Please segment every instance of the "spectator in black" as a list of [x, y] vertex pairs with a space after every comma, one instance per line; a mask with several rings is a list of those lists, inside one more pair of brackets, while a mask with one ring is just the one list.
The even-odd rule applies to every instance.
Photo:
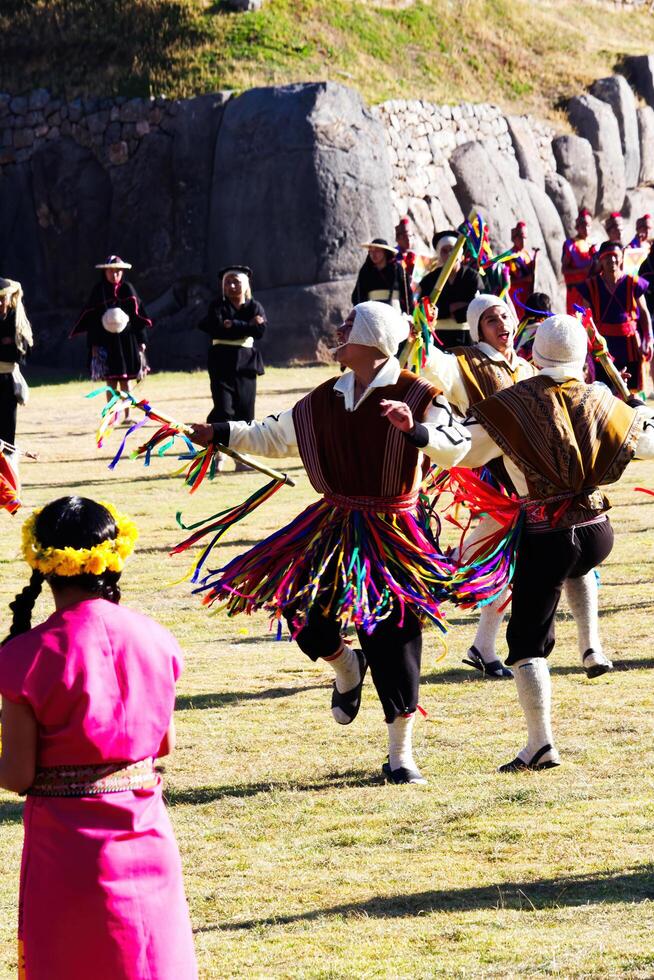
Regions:
[[376, 238], [361, 246], [368, 249], [368, 255], [359, 272], [351, 298], [354, 305], [367, 301], [385, 302], [403, 313], [411, 313], [413, 309], [413, 301], [409, 273], [398, 258], [397, 250], [384, 239]]
[[[208, 366], [213, 404], [207, 422], [250, 421], [254, 419], [257, 376], [264, 374], [263, 360], [256, 342], [263, 337], [267, 323], [264, 307], [252, 297], [251, 286], [252, 271], [248, 266], [232, 265], [221, 270], [218, 277], [221, 284], [221, 296], [211, 303], [206, 317], [198, 324], [198, 328], [207, 334], [211, 341], [208, 356]], [[248, 468], [237, 463], [237, 470]]]

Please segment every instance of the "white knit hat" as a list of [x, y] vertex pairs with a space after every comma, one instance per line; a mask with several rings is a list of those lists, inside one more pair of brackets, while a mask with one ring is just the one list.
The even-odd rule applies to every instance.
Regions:
[[[468, 307], [466, 317], [473, 343], [479, 342], [479, 321], [482, 315], [488, 310], [495, 307], [499, 307], [506, 310], [511, 314], [514, 326], [517, 326], [517, 319], [513, 310], [505, 301], [495, 295], [482, 293], [476, 296], [470, 303]], [[438, 329], [438, 324], [436, 321], [436, 329]]]
[[410, 329], [408, 319], [388, 304], [375, 301], [367, 301], [354, 306], [355, 316], [352, 328], [347, 342], [376, 348], [388, 356], [395, 356], [399, 346], [408, 337]]
[[564, 314], [557, 314], [549, 317], [540, 323], [536, 331], [532, 352], [534, 364], [541, 368], [559, 368], [572, 370], [578, 372], [586, 360], [588, 348], [588, 340], [585, 330], [577, 318]]

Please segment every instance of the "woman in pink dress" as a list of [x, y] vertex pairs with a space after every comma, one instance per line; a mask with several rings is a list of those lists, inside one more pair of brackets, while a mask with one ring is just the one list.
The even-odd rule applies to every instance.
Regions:
[[[135, 525], [108, 505], [77, 497], [64, 497], [35, 512], [23, 528], [23, 554], [33, 570], [30, 583], [12, 603], [13, 619], [10, 636], [0, 651], [0, 692], [2, 696], [2, 755], [0, 759], [0, 786], [27, 795], [24, 813], [25, 836], [21, 871], [19, 921], [19, 977], [35, 980], [191, 980], [197, 975], [190, 921], [183, 888], [180, 857], [162, 798], [161, 780], [153, 767], [153, 760], [171, 751], [174, 742], [173, 707], [183, 657], [175, 640], [164, 628], [141, 614], [118, 606], [120, 572], [137, 536]], [[31, 611], [45, 579], [52, 590], [56, 611], [41, 625], [30, 630]]]

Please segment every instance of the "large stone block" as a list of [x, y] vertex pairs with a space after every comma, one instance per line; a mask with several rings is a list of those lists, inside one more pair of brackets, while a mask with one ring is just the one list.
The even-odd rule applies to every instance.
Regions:
[[[108, 231], [111, 211], [112, 189], [109, 176], [90, 149], [84, 148], [69, 138], [42, 143], [34, 153], [31, 161], [34, 207], [39, 227], [39, 244], [43, 255], [49, 307], [73, 306], [84, 301], [88, 288], [98, 274], [92, 267], [109, 252]], [[30, 288], [35, 284], [34, 271], [28, 281]]]
[[625, 166], [621, 148], [620, 133], [617, 119], [610, 105], [591, 95], [583, 95], [571, 99], [568, 106], [569, 117], [579, 134], [589, 141], [595, 153], [598, 177], [598, 191], [597, 210], [603, 213], [620, 210], [626, 191]]
[[383, 126], [372, 115], [356, 92], [331, 82], [250, 90], [227, 104], [217, 141], [210, 215], [209, 265], [214, 269], [229, 262], [246, 262], [254, 268], [259, 288], [326, 282], [354, 274], [361, 263], [360, 242], [379, 236], [393, 240], [390, 200], [391, 174]]
[[587, 208], [594, 214], [596, 210], [598, 185], [597, 165], [592, 147], [588, 140], [576, 135], [562, 135], [552, 140], [552, 148], [557, 164], [557, 170], [568, 182], [573, 192], [579, 209]]
[[637, 92], [650, 106], [654, 107], [654, 55], [643, 55], [639, 56], [631, 56], [625, 59], [624, 68], [626, 74], [629, 80]]
[[510, 115], [506, 117], [521, 177], [529, 180], [543, 188], [545, 177], [537, 143], [527, 120], [519, 116]]
[[351, 308], [351, 295], [355, 278], [348, 278], [305, 286], [294, 286], [256, 291], [256, 298], [265, 308], [269, 325], [261, 344], [264, 360], [271, 364], [287, 363], [294, 360], [303, 361], [329, 361], [328, 348], [334, 346], [336, 330]]
[[626, 186], [631, 189], [639, 184], [640, 164], [640, 150], [635, 98], [627, 80], [620, 74], [597, 80], [591, 87], [591, 92], [594, 96], [610, 105], [618, 122], [622, 151], [624, 159]]
[[[545, 242], [547, 256], [556, 275], [560, 278], [560, 263], [563, 244], [566, 237], [561, 218], [553, 202], [546, 192], [538, 185], [530, 181], [525, 181], [528, 193], [539, 223], [541, 232]], [[540, 255], [538, 261], [542, 260]]]
[[111, 170], [113, 193], [110, 222], [107, 233], [107, 247], [122, 254], [122, 249], [136, 268], [139, 287], [144, 294], [158, 296], [172, 283], [187, 276], [213, 276], [216, 270], [207, 264], [207, 248], [209, 229], [209, 206], [212, 190], [215, 144], [227, 98], [223, 92], [173, 103], [175, 111], [167, 115], [165, 132], [153, 131], [143, 137], [134, 155], [124, 164]]
[[654, 109], [650, 106], [642, 106], [637, 111], [639, 134], [640, 156], [641, 163], [640, 167], [639, 184], [645, 184], [654, 183]]
[[632, 223], [633, 227], [627, 229], [625, 236], [627, 240], [631, 239], [635, 231], [635, 223], [637, 218], [647, 213], [654, 215], [654, 188], [640, 187], [628, 191], [622, 206], [622, 213], [626, 221]]
[[575, 233], [575, 223], [578, 212], [577, 202], [569, 182], [560, 174], [556, 172], [552, 172], [545, 175], [545, 190], [554, 205], [561, 220], [566, 237], [572, 237]]
[[552, 266], [538, 217], [532, 202], [527, 183], [520, 178], [514, 161], [506, 154], [499, 153], [494, 146], [474, 141], [457, 148], [450, 159], [450, 164], [457, 179], [455, 191], [461, 207], [466, 215], [473, 208], [483, 215], [489, 226], [492, 246], [497, 253], [511, 246], [510, 230], [519, 219], [527, 224], [528, 248], [539, 248], [536, 284], [537, 288], [550, 294], [556, 305], [560, 306], [561, 300], [557, 277]]
[[45, 259], [33, 193], [31, 169], [28, 163], [4, 168], [0, 181], [0, 213], [2, 217], [0, 224], [0, 268], [2, 276], [19, 281], [24, 285], [27, 309], [30, 316], [35, 306], [48, 303], [48, 286], [45, 269]]

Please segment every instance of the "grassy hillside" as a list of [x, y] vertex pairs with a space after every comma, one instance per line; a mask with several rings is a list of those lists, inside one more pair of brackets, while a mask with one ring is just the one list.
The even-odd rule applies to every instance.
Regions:
[[0, 89], [14, 93], [42, 86], [64, 95], [148, 95], [188, 96], [206, 91], [330, 78], [357, 87], [371, 103], [394, 97], [423, 97], [439, 102], [494, 100], [508, 108], [551, 113], [556, 103], [612, 69], [625, 55], [654, 51], [654, 17], [646, 12], [619, 12], [594, 3], [569, 0], [354, 0], [268, 0], [261, 11], [247, 15], [226, 13], [221, 2], [200, 0], [6, 0], [0, 6]]

